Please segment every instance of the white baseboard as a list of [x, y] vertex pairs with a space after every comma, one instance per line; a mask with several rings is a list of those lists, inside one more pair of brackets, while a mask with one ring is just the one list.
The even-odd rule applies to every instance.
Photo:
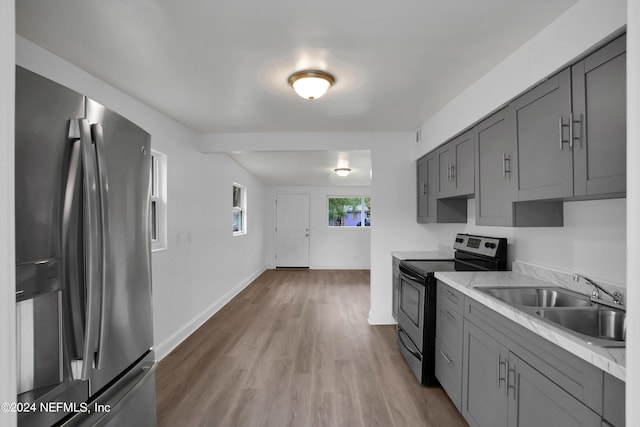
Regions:
[[249, 277], [233, 288], [210, 306], [177, 331], [162, 342], [154, 347], [156, 360], [160, 361], [165, 357], [217, 312], [243, 290], [267, 269], [263, 267], [255, 272]]
[[371, 325], [394, 325], [398, 323], [393, 317], [392, 313], [375, 313], [370, 310], [368, 318], [368, 323]]
[[310, 269], [321, 270], [370, 270], [370, 266], [369, 265], [363, 266], [336, 266], [316, 265], [312, 265], [311, 264]]

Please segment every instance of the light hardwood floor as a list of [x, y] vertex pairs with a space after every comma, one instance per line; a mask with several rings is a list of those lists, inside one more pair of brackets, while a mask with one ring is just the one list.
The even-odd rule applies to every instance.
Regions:
[[160, 426], [362, 426], [452, 426], [467, 425], [441, 388], [419, 386], [396, 347], [394, 326], [370, 326], [367, 321], [369, 306], [369, 272], [364, 270], [268, 270], [216, 314], [160, 363], [157, 372], [158, 421]]

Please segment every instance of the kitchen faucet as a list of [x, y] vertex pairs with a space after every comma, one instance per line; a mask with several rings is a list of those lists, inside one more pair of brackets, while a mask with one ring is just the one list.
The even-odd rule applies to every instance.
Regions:
[[[585, 276], [575, 273], [573, 275], [573, 280], [578, 283], [581, 278], [588, 284], [593, 286], [594, 290], [592, 294], [592, 300], [596, 302], [611, 306], [618, 308], [624, 308], [624, 299], [622, 294], [618, 292], [611, 293], [602, 287], [592, 280]], [[601, 296], [601, 291], [613, 299], [612, 303], [607, 301], [603, 300]]]

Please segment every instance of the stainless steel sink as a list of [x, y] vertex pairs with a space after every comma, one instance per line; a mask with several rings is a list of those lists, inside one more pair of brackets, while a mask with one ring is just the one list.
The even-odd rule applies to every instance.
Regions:
[[528, 307], [540, 307], [544, 308], [551, 307], [589, 307], [593, 305], [588, 296], [577, 293], [563, 288], [553, 287], [496, 287], [482, 288], [478, 287], [477, 290], [484, 292], [509, 304]]
[[620, 310], [597, 308], [581, 309], [545, 310], [536, 310], [536, 314], [546, 320], [554, 323], [562, 327], [586, 336], [591, 340], [595, 340], [595, 344], [606, 346], [624, 346], [626, 341], [626, 313]]

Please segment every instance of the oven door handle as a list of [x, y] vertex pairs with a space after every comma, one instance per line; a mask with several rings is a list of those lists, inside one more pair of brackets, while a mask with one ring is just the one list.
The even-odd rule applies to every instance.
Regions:
[[399, 328], [398, 331], [398, 336], [400, 341], [404, 348], [408, 351], [415, 357], [419, 360], [422, 360], [422, 356], [415, 350], [406, 344], [404, 337], [406, 335], [403, 330]]
[[412, 281], [418, 283], [422, 283], [424, 280], [424, 278], [410, 274], [405, 270], [403, 270], [401, 265], [400, 269], [400, 273], [401, 277], [407, 280]]

